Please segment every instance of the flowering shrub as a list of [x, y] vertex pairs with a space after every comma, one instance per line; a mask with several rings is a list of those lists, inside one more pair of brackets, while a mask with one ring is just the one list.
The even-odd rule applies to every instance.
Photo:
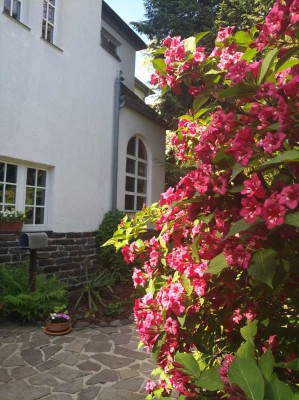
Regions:
[[[175, 188], [170, 188], [162, 196], [159, 203], [145, 208], [132, 221], [125, 218], [108, 244], [114, 244], [117, 249], [121, 249], [126, 262], [135, 264], [133, 284], [145, 293], [135, 303], [134, 311], [140, 337], [147, 350], [152, 352], [158, 367], [153, 373], [161, 375], [157, 382], [150, 380], [147, 385], [148, 398], [170, 398], [173, 388], [179, 393], [180, 399], [227, 398], [234, 400], [298, 399], [298, 373], [299, 367], [298, 348], [299, 230], [299, 120], [298, 109], [299, 69], [298, 50], [299, 28], [299, 0], [278, 0], [268, 14], [263, 25], [248, 32], [239, 31], [234, 34], [234, 27], [222, 28], [218, 34], [215, 48], [210, 55], [197, 43], [206, 33], [182, 41], [179, 37], [167, 38], [158, 53], [165, 57], [153, 60], [156, 71], [151, 80], [165, 91], [168, 87], [176, 93], [190, 96], [190, 110], [180, 118], [176, 135], [172, 138], [179, 160], [193, 162], [195, 168], [181, 179]], [[150, 222], [156, 225], [156, 235], [149, 240], [142, 240], [140, 236]]]
[[4, 211], [0, 211], [0, 222], [8, 222], [25, 221], [26, 219], [26, 217], [24, 212], [15, 210], [11, 210], [5, 209]]
[[50, 315], [49, 322], [54, 323], [62, 323], [70, 321], [70, 316], [66, 314], [62, 313], [51, 313]]

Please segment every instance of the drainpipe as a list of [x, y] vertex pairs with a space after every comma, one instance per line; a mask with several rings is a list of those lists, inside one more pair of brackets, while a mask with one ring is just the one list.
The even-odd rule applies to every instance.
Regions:
[[111, 207], [113, 214], [116, 210], [117, 200], [117, 195], [118, 161], [118, 156], [119, 134], [119, 118], [120, 108], [122, 108], [124, 104], [121, 102], [120, 89], [120, 84], [124, 79], [122, 76], [122, 71], [120, 71], [115, 81], [114, 90], [114, 109], [113, 132], [113, 150], [112, 183], [112, 202]]

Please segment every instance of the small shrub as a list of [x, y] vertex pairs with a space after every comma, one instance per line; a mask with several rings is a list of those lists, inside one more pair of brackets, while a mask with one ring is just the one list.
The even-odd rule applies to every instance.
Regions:
[[127, 303], [123, 301], [118, 301], [114, 303], [111, 303], [107, 304], [106, 309], [104, 314], [108, 316], [109, 316], [113, 317], [119, 315], [124, 309], [124, 305]]
[[29, 292], [28, 273], [29, 268], [27, 264], [22, 264], [18, 266], [0, 266], [0, 301], [4, 307], [5, 316], [16, 318], [25, 321], [34, 321], [44, 319], [55, 307], [60, 306], [65, 302], [65, 298], [66, 290], [64, 284], [55, 278], [47, 278], [41, 274], [36, 274], [36, 292]]
[[87, 268], [85, 268], [85, 280], [82, 284], [80, 281], [73, 278], [79, 285], [79, 287], [70, 292], [70, 296], [75, 298], [76, 302], [74, 307], [77, 308], [81, 301], [84, 299], [88, 302], [88, 306], [90, 311], [96, 311], [98, 303], [99, 303], [105, 306], [105, 304], [102, 299], [103, 293], [108, 290], [113, 293], [112, 287], [115, 282], [115, 275], [110, 273], [110, 274], [105, 270], [101, 271], [93, 278], [89, 277]]
[[126, 215], [122, 212], [117, 209], [114, 213], [110, 211], [105, 214], [96, 236], [97, 243], [99, 248], [98, 259], [100, 267], [107, 270], [112, 271], [116, 274], [116, 282], [125, 283], [132, 283], [131, 277], [132, 273], [132, 269], [125, 263], [120, 253], [121, 252], [116, 252], [114, 246], [101, 247], [113, 234], [117, 229], [118, 225], [122, 219]]

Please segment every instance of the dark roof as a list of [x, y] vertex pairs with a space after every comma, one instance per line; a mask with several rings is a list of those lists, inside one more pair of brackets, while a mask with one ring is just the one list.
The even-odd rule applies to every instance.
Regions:
[[102, 18], [114, 29], [119, 32], [122, 36], [126, 38], [128, 42], [134, 46], [136, 50], [142, 50], [148, 47], [143, 40], [125, 23], [107, 3], [104, 0], [102, 3]]
[[164, 128], [167, 129], [166, 123], [165, 122], [152, 108], [147, 105], [134, 93], [122, 83], [121, 84], [121, 94], [122, 100], [124, 103], [124, 105], [138, 112], [157, 123]]

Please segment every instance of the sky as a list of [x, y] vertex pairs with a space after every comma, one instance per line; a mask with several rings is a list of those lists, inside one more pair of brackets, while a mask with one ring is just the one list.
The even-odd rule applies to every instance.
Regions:
[[[133, 29], [129, 24], [132, 21], [136, 21], [145, 20], [145, 10], [143, 0], [105, 0], [108, 5]], [[153, 72], [151, 68], [146, 64], [144, 52], [137, 52], [136, 59], [136, 66], [135, 73], [136, 77], [142, 81], [146, 84], [149, 82], [151, 73]], [[136, 32], [142, 39], [146, 44], [148, 41], [147, 37]]]

